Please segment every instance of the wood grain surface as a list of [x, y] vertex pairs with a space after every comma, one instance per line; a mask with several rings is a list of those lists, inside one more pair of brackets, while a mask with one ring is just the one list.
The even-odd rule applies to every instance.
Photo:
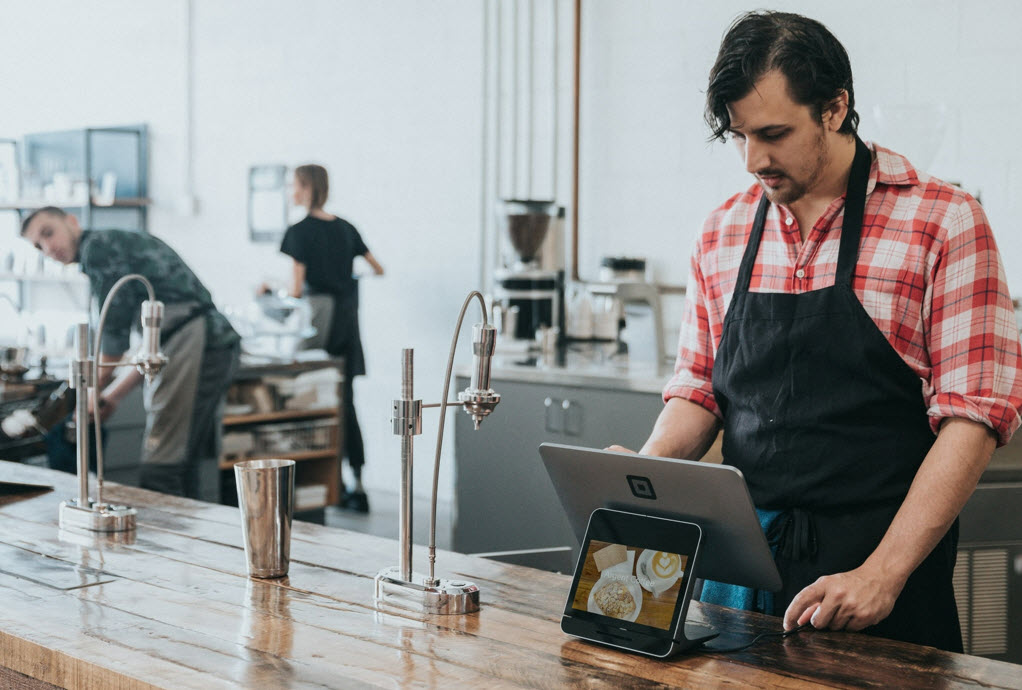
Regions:
[[[137, 688], [564, 687], [608, 688], [631, 687], [874, 687], [929, 688], [979, 686], [989, 688], [1022, 687], [1022, 667], [849, 633], [806, 632], [786, 639], [766, 638], [745, 652], [729, 654], [694, 653], [661, 662], [572, 639], [560, 632], [559, 621], [571, 578], [444, 551], [437, 556], [438, 575], [469, 579], [481, 587], [482, 611], [464, 616], [430, 616], [373, 605], [373, 575], [398, 561], [395, 541], [304, 523], [294, 523], [289, 576], [276, 581], [247, 578], [237, 510], [107, 483], [108, 499], [138, 508], [138, 528], [133, 534], [103, 535], [58, 529], [58, 504], [75, 493], [75, 476], [0, 461], [0, 480], [54, 484], [54, 492], [0, 497], [0, 683], [4, 687], [62, 687], [92, 690], [133, 690]], [[776, 618], [694, 603], [689, 618], [727, 631], [722, 642], [736, 644], [780, 627]], [[426, 569], [426, 549], [415, 548], [416, 570]]]

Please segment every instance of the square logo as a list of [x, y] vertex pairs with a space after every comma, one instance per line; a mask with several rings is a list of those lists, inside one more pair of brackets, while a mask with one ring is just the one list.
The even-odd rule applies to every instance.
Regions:
[[650, 479], [640, 476], [630, 475], [626, 475], [632, 493], [636, 498], [655, 500], [656, 495]]

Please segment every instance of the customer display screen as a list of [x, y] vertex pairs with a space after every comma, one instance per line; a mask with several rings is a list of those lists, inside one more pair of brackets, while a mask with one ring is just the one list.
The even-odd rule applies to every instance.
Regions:
[[572, 609], [666, 630], [670, 630], [679, 596], [684, 590], [689, 557], [685, 555], [589, 539], [572, 603]]

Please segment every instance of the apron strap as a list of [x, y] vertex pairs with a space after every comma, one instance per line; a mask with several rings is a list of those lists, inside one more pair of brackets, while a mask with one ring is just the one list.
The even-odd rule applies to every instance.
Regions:
[[[856, 148], [847, 189], [837, 270], [835, 284], [851, 285], [857, 261], [866, 193], [872, 161], [872, 157], [869, 149], [857, 135], [855, 139]], [[766, 216], [770, 203], [764, 192], [759, 202], [751, 233], [740, 267], [735, 288], [734, 295], [745, 294], [748, 290], [765, 223]]]
[[180, 331], [193, 320], [210, 312], [213, 310], [213, 303], [207, 304], [199, 304], [189, 312], [179, 321], [169, 329], [165, 329], [161, 331], [160, 338], [161, 345], [167, 343]]
[[847, 188], [835, 285], [847, 285], [851, 287], [857, 262], [866, 195], [872, 161], [870, 150], [858, 136], [855, 137], [856, 148]]
[[744, 294], [748, 291], [752, 273], [765, 222], [766, 213], [770, 203], [764, 191], [759, 203], [751, 233], [740, 267], [733, 297]]

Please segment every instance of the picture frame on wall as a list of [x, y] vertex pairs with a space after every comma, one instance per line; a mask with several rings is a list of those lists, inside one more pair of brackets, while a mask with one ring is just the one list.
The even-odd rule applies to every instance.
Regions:
[[248, 176], [248, 221], [250, 241], [260, 243], [269, 243], [280, 242], [288, 226], [288, 211], [287, 166], [279, 164], [250, 165]]

